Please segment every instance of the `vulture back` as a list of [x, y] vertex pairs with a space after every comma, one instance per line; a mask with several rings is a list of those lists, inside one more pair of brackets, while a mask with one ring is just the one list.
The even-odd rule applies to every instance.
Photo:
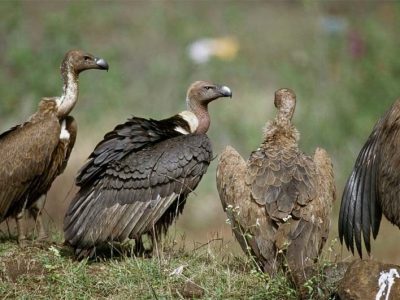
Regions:
[[233, 230], [243, 250], [248, 254], [253, 255], [265, 272], [274, 273], [276, 269], [287, 264], [291, 270], [298, 270], [311, 263], [317, 258], [327, 238], [330, 222], [328, 217], [335, 197], [335, 189], [332, 164], [328, 155], [323, 149], [317, 149], [313, 159], [299, 150], [298, 146], [299, 134], [296, 129], [291, 123], [291, 119], [295, 106], [294, 92], [286, 88], [276, 91], [274, 104], [278, 109], [277, 117], [272, 122], [268, 122], [264, 129], [264, 140], [258, 149], [252, 152], [247, 164], [234, 149], [229, 147], [222, 153], [217, 170], [217, 185], [222, 204], [227, 213], [232, 225]]
[[140, 239], [141, 235], [154, 229], [158, 235], [165, 232], [176, 216], [182, 211], [187, 195], [196, 188], [207, 168], [212, 158], [211, 144], [207, 136], [203, 135], [189, 134], [167, 139], [148, 147], [127, 154], [121, 159], [108, 164], [104, 171], [96, 174], [95, 184], [82, 185], [80, 190], [72, 201], [65, 218], [64, 225], [65, 238], [68, 243], [76, 247], [78, 252], [108, 241], [123, 241], [128, 238]]

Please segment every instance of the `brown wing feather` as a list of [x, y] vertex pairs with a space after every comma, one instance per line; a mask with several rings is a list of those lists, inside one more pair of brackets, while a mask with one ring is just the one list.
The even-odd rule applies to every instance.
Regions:
[[51, 162], [52, 154], [58, 143], [60, 131], [60, 126], [57, 117], [53, 113], [43, 114], [38, 113], [32, 117], [30, 121], [14, 128], [1, 136], [0, 141], [0, 155], [3, 161], [0, 167], [0, 218], [3, 219], [8, 216], [10, 207], [13, 203], [17, 202], [26, 197], [30, 189], [35, 187], [39, 177], [43, 174]]
[[289, 217], [293, 213], [298, 215], [298, 211], [309, 202], [316, 197], [315, 177], [316, 177], [314, 164], [310, 158], [298, 151], [297, 147], [288, 148], [277, 146], [260, 148], [260, 149], [252, 153], [248, 162], [248, 171], [246, 175], [246, 183], [251, 186], [251, 194], [255, 202], [266, 207], [267, 215], [277, 222], [281, 222]]
[[[211, 146], [207, 135], [187, 135], [169, 139], [152, 146], [133, 153], [112, 164], [102, 173], [98, 174], [94, 184], [84, 185], [73, 200], [67, 212], [64, 223], [65, 239], [72, 245], [79, 249], [93, 247], [102, 242], [114, 240], [123, 240], [128, 237], [138, 238], [143, 234], [148, 232], [154, 225], [159, 228], [167, 227], [176, 215], [175, 211], [181, 212], [184, 201], [189, 193], [194, 190], [205, 172], [212, 158]], [[176, 201], [180, 202], [176, 210]]]
[[221, 155], [217, 169], [217, 187], [223, 208], [226, 212], [231, 224], [234, 233], [243, 251], [247, 254], [254, 255], [264, 270], [269, 271], [273, 269], [275, 254], [275, 244], [270, 242], [273, 240], [275, 232], [271, 219], [266, 218], [264, 207], [252, 200], [250, 186], [245, 183], [246, 171], [247, 173], [246, 163], [237, 151], [228, 145]]
[[285, 235], [287, 239], [287, 245], [280, 246], [286, 248], [286, 258], [290, 267], [295, 268], [303, 267], [313, 262], [321, 252], [324, 245], [328, 237], [330, 225], [330, 220], [329, 216], [331, 212], [333, 203], [335, 199], [335, 188], [332, 163], [330, 158], [324, 149], [317, 148], [313, 159], [316, 167], [317, 193], [316, 197], [305, 206], [301, 208], [301, 219], [293, 218], [282, 226], [287, 226], [287, 231]]

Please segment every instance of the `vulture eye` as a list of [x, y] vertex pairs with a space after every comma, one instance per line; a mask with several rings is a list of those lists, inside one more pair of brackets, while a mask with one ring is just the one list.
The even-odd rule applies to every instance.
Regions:
[[89, 61], [91, 58], [88, 56], [84, 56], [84, 59], [85, 61]]
[[210, 90], [214, 87], [210, 86], [205, 86], [206, 91], [207, 90]]

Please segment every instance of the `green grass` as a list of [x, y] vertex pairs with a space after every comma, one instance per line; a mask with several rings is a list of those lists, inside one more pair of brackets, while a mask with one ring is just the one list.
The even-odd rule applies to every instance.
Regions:
[[[175, 299], [190, 298], [195, 295], [203, 299], [296, 299], [297, 292], [282, 273], [270, 279], [267, 275], [257, 272], [250, 261], [246, 257], [231, 255], [229, 249], [230, 245], [218, 239], [195, 249], [185, 249], [181, 247], [169, 248], [150, 258], [141, 258], [122, 256], [97, 262], [89, 262], [85, 260], [80, 262], [74, 261], [70, 250], [59, 244], [53, 243], [31, 246], [21, 250], [14, 242], [7, 242], [0, 244], [0, 298], [39, 299], [84, 299], [112, 297], [114, 299]], [[181, 273], [173, 275], [172, 273], [179, 268], [183, 268]]]
[[[94, 261], [85, 260], [78, 262], [73, 259], [72, 250], [60, 242], [60, 237], [54, 234], [54, 242], [29, 243], [23, 250], [12, 240], [4, 238], [0, 244], [0, 299], [103, 299], [107, 298], [118, 299], [185, 299], [189, 298], [212, 299], [269, 299], [286, 300], [297, 299], [302, 295], [304, 299], [326, 299], [336, 291], [338, 281], [343, 274], [337, 271], [337, 265], [331, 261], [332, 250], [328, 250], [314, 268], [306, 270], [308, 280], [300, 286], [295, 287], [290, 273], [281, 271], [271, 277], [266, 274], [260, 273], [252, 260], [241, 254], [232, 254], [232, 243], [217, 237], [203, 244], [194, 243], [190, 248], [184, 237], [178, 241], [170, 236], [160, 244], [151, 258], [136, 257], [128, 255], [129, 251], [123, 252], [116, 250], [110, 255], [110, 248], [104, 247], [101, 258]], [[122, 249], [129, 250], [129, 244]]]

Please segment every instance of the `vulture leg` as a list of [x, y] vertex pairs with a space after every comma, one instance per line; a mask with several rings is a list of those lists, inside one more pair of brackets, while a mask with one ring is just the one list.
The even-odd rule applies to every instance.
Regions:
[[26, 242], [25, 223], [25, 209], [23, 208], [15, 217], [16, 222], [17, 226], [18, 238], [18, 243], [21, 248], [23, 248], [26, 246]]
[[43, 222], [42, 215], [42, 210], [43, 210], [46, 198], [46, 195], [44, 195], [39, 198], [29, 210], [32, 215], [34, 218], [35, 222], [35, 226], [38, 230], [38, 236], [37, 240], [44, 240], [48, 238], [48, 236]]
[[141, 257], [143, 254], [145, 249], [143, 244], [142, 237], [143, 236], [141, 236], [136, 239], [135, 240], [135, 255], [139, 257]]
[[145, 243], [143, 240], [143, 235], [142, 235], [136, 239], [135, 240], [135, 255], [138, 257], [145, 257], [147, 258], [152, 257], [152, 254], [154, 250], [154, 246], [156, 242], [156, 241], [152, 234], [149, 233], [149, 236], [144, 236], [147, 238], [151, 238], [151, 244], [149, 248], [147, 248], [145, 247]]

